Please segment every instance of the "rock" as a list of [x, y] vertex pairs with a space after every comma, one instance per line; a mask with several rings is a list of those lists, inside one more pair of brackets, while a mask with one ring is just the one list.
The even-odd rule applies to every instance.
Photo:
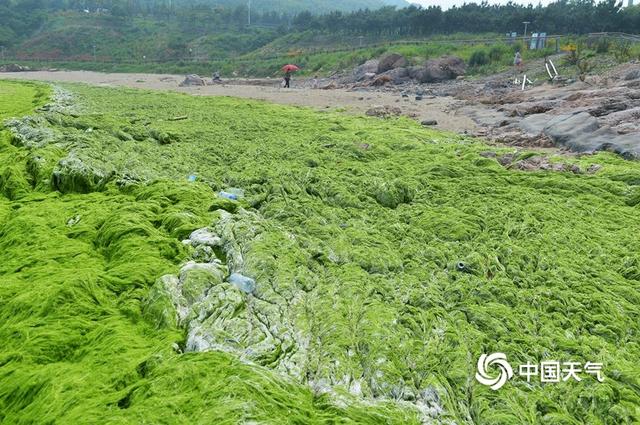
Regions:
[[178, 322], [178, 314], [176, 308], [180, 297], [178, 287], [179, 282], [177, 277], [172, 275], [164, 275], [156, 281], [156, 282], [150, 289], [147, 297], [143, 304], [142, 309], [143, 316], [158, 328], [171, 328], [176, 326]]
[[615, 99], [606, 99], [601, 103], [594, 107], [588, 110], [589, 114], [595, 117], [599, 117], [607, 115], [616, 112], [627, 110], [631, 106], [623, 100], [614, 98]]
[[396, 68], [405, 67], [407, 64], [407, 60], [403, 55], [396, 53], [388, 53], [380, 58], [377, 70], [378, 73], [383, 73], [391, 70]]
[[199, 76], [195, 74], [191, 74], [186, 76], [184, 81], [179, 84], [180, 87], [191, 86], [205, 86], [206, 84], [205, 80]]
[[422, 100], [424, 98], [420, 95], [416, 95], [418, 96], [415, 96], [415, 100], [418, 101]]
[[588, 167], [587, 172], [589, 174], [594, 174], [600, 170], [601, 168], [602, 170], [602, 165], [598, 164], [593, 164]]
[[87, 193], [102, 190], [107, 183], [114, 177], [115, 172], [103, 170], [88, 164], [72, 153], [60, 160], [53, 170], [52, 177], [52, 184], [55, 189], [63, 193]]
[[189, 262], [180, 270], [179, 281], [179, 286], [181, 294], [185, 299], [188, 305], [200, 301], [204, 298], [211, 287], [222, 284], [224, 278], [225, 272], [221, 265], [213, 263], [201, 263]]
[[635, 69], [631, 70], [625, 75], [624, 79], [628, 81], [633, 80], [640, 79], [640, 68]]
[[423, 66], [418, 66], [409, 68], [409, 73], [411, 77], [421, 83], [428, 83], [444, 81], [454, 79], [465, 73], [466, 67], [463, 60], [455, 56], [443, 56], [442, 58], [427, 60]]
[[335, 81], [331, 81], [331, 82], [319, 88], [323, 90], [329, 90], [338, 88], [337, 87], [337, 85]]
[[597, 120], [587, 112], [582, 112], [572, 115], [560, 115], [553, 118], [549, 121], [545, 127], [545, 134], [549, 135], [557, 144], [569, 144], [571, 141], [581, 137], [592, 135], [599, 127]]
[[370, 78], [371, 76], [375, 76], [378, 71], [379, 61], [374, 59], [367, 61], [363, 64], [355, 68], [354, 69], [352, 74], [355, 81], [359, 81], [365, 78]]
[[601, 150], [611, 151], [630, 159], [636, 159], [640, 157], [640, 139], [637, 133], [619, 134], [607, 126], [600, 126], [596, 118], [584, 111], [572, 114], [551, 115], [547, 113], [530, 115], [517, 124], [530, 135], [541, 134], [547, 136], [557, 145], [561, 145], [577, 152], [591, 152]]
[[424, 120], [420, 123], [424, 126], [434, 126], [438, 124], [436, 120]]
[[22, 72], [31, 71], [31, 68], [17, 64], [8, 64], [0, 66], [0, 72]]
[[370, 84], [373, 86], [382, 86], [392, 81], [391, 77], [387, 75], [382, 75], [378, 77]]
[[388, 117], [401, 115], [402, 111], [399, 107], [391, 106], [375, 106], [367, 110], [365, 114], [368, 116], [374, 116], [384, 118], [388, 118]]
[[409, 73], [407, 68], [401, 67], [400, 68], [396, 68], [386, 72], [382, 74], [379, 78], [389, 77], [386, 80], [392, 83], [398, 85], [409, 81], [410, 79]]
[[212, 229], [208, 228], [203, 228], [193, 231], [189, 237], [190, 242], [191, 241], [192, 246], [205, 245], [212, 247], [216, 247], [220, 245], [221, 241], [219, 237], [214, 233]]
[[510, 107], [505, 107], [505, 111], [508, 117], [519, 117], [547, 112], [555, 108], [558, 104], [558, 102], [550, 101], [542, 101], [538, 102], [521, 102], [515, 103]]
[[28, 116], [18, 119], [9, 119], [3, 124], [11, 131], [12, 139], [12, 143], [18, 146], [29, 148], [37, 148], [46, 145], [55, 141], [56, 135], [49, 125], [46, 119], [39, 115], [34, 116]]

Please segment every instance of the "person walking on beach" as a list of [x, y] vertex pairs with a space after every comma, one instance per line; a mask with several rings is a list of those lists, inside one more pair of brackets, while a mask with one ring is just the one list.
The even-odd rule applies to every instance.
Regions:
[[520, 51], [516, 51], [514, 59], [514, 66], [519, 73], [522, 69], [523, 62], [522, 57]]
[[290, 88], [291, 71], [286, 71], [284, 75], [284, 79], [285, 85], [284, 83], [284, 88]]
[[292, 73], [299, 70], [300, 68], [296, 65], [292, 64], [288, 64], [282, 67], [282, 71], [284, 72], [284, 83], [283, 87], [286, 88], [290, 88], [290, 82]]

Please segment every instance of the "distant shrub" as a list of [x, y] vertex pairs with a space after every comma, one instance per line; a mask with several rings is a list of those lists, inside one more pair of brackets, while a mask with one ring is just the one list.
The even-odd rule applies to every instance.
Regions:
[[519, 51], [521, 52], [524, 50], [524, 46], [522, 42], [518, 41], [520, 42], [516, 42], [511, 45], [512, 49], [512, 52], [515, 53]]
[[489, 52], [489, 61], [492, 63], [499, 63], [502, 59], [504, 53], [502, 48], [499, 46], [493, 46]]
[[618, 63], [622, 63], [631, 60], [632, 56], [632, 47], [631, 43], [627, 41], [619, 40], [612, 45], [612, 52], [615, 58]]
[[469, 61], [469, 65], [473, 67], [481, 66], [489, 64], [489, 57], [485, 51], [483, 50], [477, 50], [472, 53], [470, 58]]
[[610, 41], [604, 38], [599, 38], [595, 44], [595, 51], [599, 54], [603, 54], [608, 53], [610, 48]]

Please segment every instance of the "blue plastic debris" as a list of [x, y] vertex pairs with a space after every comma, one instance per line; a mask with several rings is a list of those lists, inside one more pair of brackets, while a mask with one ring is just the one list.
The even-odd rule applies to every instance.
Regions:
[[256, 288], [256, 283], [254, 279], [245, 276], [239, 273], [234, 273], [229, 276], [228, 282], [235, 286], [238, 289], [244, 292], [249, 294], [254, 292]]
[[219, 192], [219, 196], [232, 200], [236, 201], [244, 197], [244, 190], [239, 188], [228, 188]]
[[235, 201], [239, 200], [238, 199], [238, 196], [234, 194], [223, 191], [220, 191], [218, 195], [221, 197]]

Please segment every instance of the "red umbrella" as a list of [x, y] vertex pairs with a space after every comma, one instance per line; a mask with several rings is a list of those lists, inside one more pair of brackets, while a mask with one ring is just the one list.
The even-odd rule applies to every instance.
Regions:
[[283, 72], [292, 72], [300, 70], [300, 68], [296, 65], [292, 64], [288, 64], [282, 67], [282, 69]]

